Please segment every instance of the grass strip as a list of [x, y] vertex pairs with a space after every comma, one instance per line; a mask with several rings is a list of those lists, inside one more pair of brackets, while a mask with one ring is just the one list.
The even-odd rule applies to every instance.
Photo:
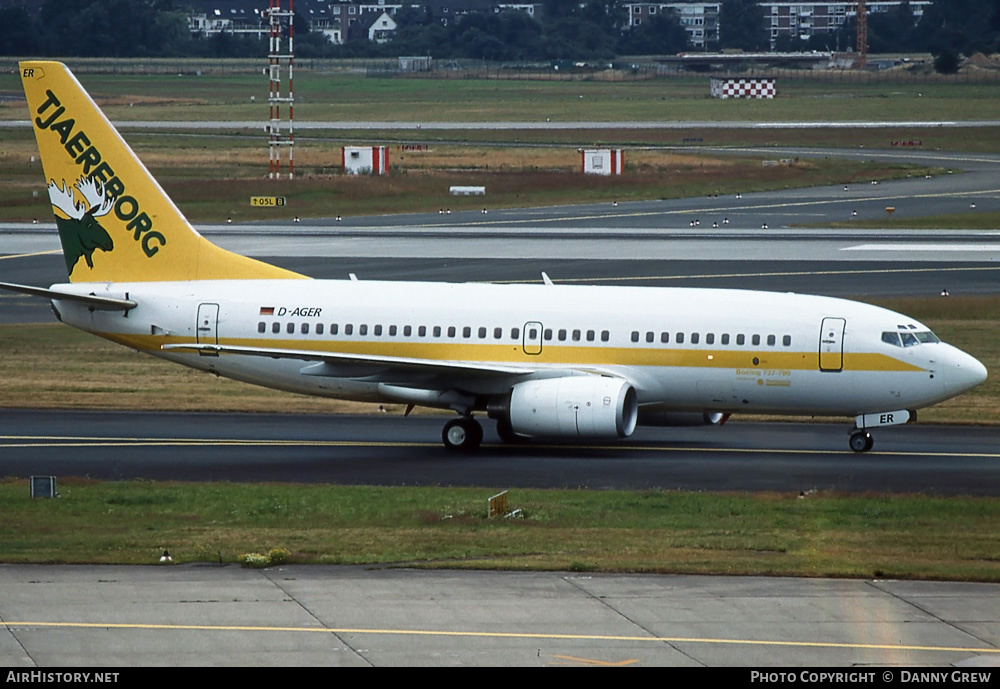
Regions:
[[[857, 161], [827, 158], [787, 160], [779, 164], [782, 155], [755, 157], [746, 154], [653, 150], [627, 151], [624, 175], [609, 177], [580, 174], [580, 152], [570, 146], [511, 147], [476, 144], [431, 145], [428, 150], [405, 150], [395, 145], [390, 152], [390, 174], [382, 176], [340, 174], [342, 140], [312, 141], [295, 154], [296, 179], [277, 182], [263, 178], [267, 155], [260, 143], [244, 138], [181, 138], [137, 132], [128, 137], [138, 154], [185, 215], [194, 222], [250, 221], [436, 211], [442, 208], [472, 210], [619, 201], [700, 197], [862, 182], [939, 174], [939, 169], [884, 161]], [[44, 190], [44, 179], [31, 132], [12, 132], [0, 154], [0, 179], [5, 185], [0, 202], [0, 222], [51, 218], [51, 205]], [[251, 208], [250, 196], [285, 196], [286, 206], [271, 208]], [[448, 192], [451, 186], [486, 186], [486, 197], [455, 197]]]
[[24, 479], [0, 479], [0, 562], [153, 564], [166, 548], [177, 562], [234, 562], [247, 553], [287, 549], [289, 562], [447, 568], [681, 573], [993, 581], [1000, 581], [1000, 544], [995, 537], [1000, 502], [986, 498], [824, 494], [715, 494], [651, 491], [516, 490], [510, 494], [511, 507], [522, 510], [520, 518], [486, 519], [486, 501], [495, 488], [398, 488], [216, 483], [202, 484], [137, 481], [105, 483], [81, 479], [61, 479], [58, 500], [32, 500]]

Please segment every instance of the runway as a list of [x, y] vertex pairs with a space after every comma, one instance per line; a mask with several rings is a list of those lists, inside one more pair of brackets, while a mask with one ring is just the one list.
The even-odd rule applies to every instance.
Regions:
[[375, 485], [478, 486], [493, 488], [567, 488], [659, 490], [804, 492], [810, 490], [958, 495], [1000, 496], [1000, 429], [911, 425], [874, 430], [876, 450], [861, 456], [847, 448], [848, 423], [730, 423], [722, 427], [639, 428], [632, 438], [619, 442], [571, 446], [536, 444], [502, 445], [488, 421], [485, 445], [474, 455], [449, 452], [439, 442], [444, 417], [439, 415], [403, 417], [399, 414], [356, 416], [0, 410], [0, 474], [11, 476], [48, 475], [118, 480], [131, 478], [192, 481], [233, 480]]

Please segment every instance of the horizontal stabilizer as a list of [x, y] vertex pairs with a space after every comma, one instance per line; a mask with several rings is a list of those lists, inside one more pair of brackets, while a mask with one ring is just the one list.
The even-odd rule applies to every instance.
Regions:
[[119, 311], [123, 310], [127, 311], [136, 307], [137, 303], [133, 300], [65, 292], [55, 290], [17, 284], [0, 282], [0, 288], [11, 291], [54, 300], [66, 300], [84, 303], [96, 310]]
[[378, 365], [396, 369], [419, 370], [494, 376], [517, 375], [527, 375], [533, 373], [536, 369], [523, 367], [488, 363], [447, 361], [441, 360], [318, 351], [192, 343], [162, 345], [162, 351], [188, 350], [208, 354], [234, 354], [274, 358], [324, 362], [331, 364], [355, 364]]

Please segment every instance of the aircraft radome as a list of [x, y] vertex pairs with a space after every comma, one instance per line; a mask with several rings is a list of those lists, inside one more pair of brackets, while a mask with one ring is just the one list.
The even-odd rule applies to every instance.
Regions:
[[5, 287], [50, 299], [59, 320], [104, 338], [174, 362], [254, 384], [310, 395], [451, 409], [458, 414], [443, 427], [443, 442], [449, 449], [475, 449], [484, 435], [473, 414], [485, 412], [505, 442], [529, 439], [564, 442], [626, 438], [643, 424], [721, 423], [732, 413], [855, 416], [849, 447], [860, 453], [873, 447], [870, 427], [906, 423], [918, 409], [961, 394], [986, 380], [986, 369], [977, 359], [939, 340], [927, 327], [900, 313], [846, 300], [806, 295], [736, 290], [589, 286], [468, 284], [314, 279], [220, 249], [202, 237], [185, 219], [64, 64], [31, 60], [19, 64], [70, 280], [46, 289], [15, 285]]

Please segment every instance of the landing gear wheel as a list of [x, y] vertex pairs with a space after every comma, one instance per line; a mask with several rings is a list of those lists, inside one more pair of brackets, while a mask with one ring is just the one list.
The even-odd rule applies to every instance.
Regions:
[[460, 418], [449, 421], [444, 427], [442, 433], [442, 439], [446, 448], [455, 451], [472, 451], [479, 447], [483, 439], [483, 430], [481, 425], [472, 418]]
[[871, 434], [866, 431], [857, 431], [852, 433], [849, 442], [851, 450], [857, 453], [862, 453], [871, 450], [874, 444], [874, 440]]

